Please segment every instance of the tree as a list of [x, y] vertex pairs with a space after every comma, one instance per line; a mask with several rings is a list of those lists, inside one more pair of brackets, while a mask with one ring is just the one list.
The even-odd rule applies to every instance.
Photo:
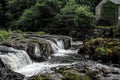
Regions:
[[52, 21], [50, 21], [53, 16], [54, 16], [54, 12], [52, 10], [48, 5], [44, 4], [40, 3], [42, 4], [38, 3], [36, 3], [35, 6], [32, 7], [32, 8], [25, 10], [23, 14], [16, 23], [15, 27], [16, 26], [18, 27], [16, 28], [23, 30], [24, 31], [28, 30], [26, 31], [35, 31], [44, 30], [44, 28], [45, 28], [47, 24], [50, 24], [48, 23]]
[[[1, 8], [0, 16], [5, 16], [9, 19], [4, 21], [7, 21], [7, 27], [14, 29], [19, 29], [23, 31], [45, 31], [49, 33], [56, 34], [71, 35], [75, 33], [76, 34], [82, 34], [80, 33], [83, 29], [86, 30], [92, 28], [94, 25], [94, 20], [93, 9], [93, 5], [96, 0], [7, 0], [6, 1], [3, 5], [3, 3], [5, 0], [1, 0], [0, 2], [2, 2], [2, 5], [0, 5], [0, 10]], [[6, 26], [6, 22], [1, 22], [1, 26], [3, 27], [2, 23], [4, 23]], [[5, 14], [2, 13], [5, 12]], [[86, 6], [87, 5], [89, 6]], [[92, 13], [91, 11], [92, 10]]]
[[6, 22], [7, 23], [6, 10], [6, 0], [1, 0], [0, 3], [0, 28], [4, 28], [2, 27], [7, 28]]
[[[80, 6], [82, 5], [76, 3], [74, 0], [70, 0], [60, 11], [61, 12], [56, 15], [54, 20], [52, 24], [51, 25], [49, 33], [50, 32], [57, 34], [72, 35], [75, 31], [75, 33], [77, 36], [79, 32], [80, 33], [82, 30], [88, 30], [94, 27], [94, 21], [95, 17], [94, 17], [93, 13], [90, 12], [90, 7], [84, 5]], [[55, 32], [52, 32], [53, 31]]]

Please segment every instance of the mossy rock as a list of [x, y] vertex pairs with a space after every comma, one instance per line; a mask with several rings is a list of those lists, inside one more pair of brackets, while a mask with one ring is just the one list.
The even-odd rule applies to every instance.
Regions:
[[[100, 38], [95, 38], [97, 39], [93, 39], [89, 41], [86, 41], [84, 44], [84, 46], [85, 52], [89, 52], [87, 53], [93, 57], [93, 59], [98, 60], [102, 60], [104, 63], [104, 61], [109, 62], [116, 62], [111, 59], [115, 59], [116, 56], [116, 58], [120, 57], [120, 40], [118, 39], [114, 39]], [[120, 63], [120, 60], [117, 62]]]

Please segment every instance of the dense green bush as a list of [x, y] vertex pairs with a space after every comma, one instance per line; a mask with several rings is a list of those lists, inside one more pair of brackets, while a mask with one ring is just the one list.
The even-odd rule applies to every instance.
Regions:
[[56, 15], [54, 20], [52, 24], [51, 25], [50, 29], [51, 29], [49, 33], [53, 31], [55, 31], [52, 33], [56, 33], [68, 35], [73, 35], [74, 33], [75, 31], [75, 33], [83, 31], [84, 28], [87, 32], [87, 30], [92, 28], [93, 30], [94, 25], [94, 21], [95, 17], [94, 16], [90, 11], [90, 10], [89, 6], [85, 6], [85, 5], [82, 6], [78, 4], [77, 3], [77, 6], [75, 2], [69, 2], [65, 7], [60, 10], [60, 13]]
[[[90, 0], [82, 2], [80, 2], [77, 0], [4, 0], [0, 1], [0, 27], [7, 29], [19, 29], [23, 31], [44, 31], [48, 33], [56, 34], [60, 34], [71, 35], [74, 33], [78, 33], [79, 32], [84, 30], [81, 28], [87, 29], [92, 28], [94, 25], [94, 20], [95, 18], [91, 10], [93, 7], [93, 2], [97, 1], [96, 0], [92, 1]], [[6, 20], [2, 20], [3, 17]]]
[[101, 18], [109, 22], [108, 24], [109, 27], [110, 25], [109, 24], [114, 25], [118, 24], [116, 23], [118, 18], [117, 17], [118, 13], [116, 12], [118, 12], [118, 8], [117, 5], [116, 5], [110, 1], [106, 2], [108, 3], [103, 4], [102, 9], [101, 17], [102, 16]]

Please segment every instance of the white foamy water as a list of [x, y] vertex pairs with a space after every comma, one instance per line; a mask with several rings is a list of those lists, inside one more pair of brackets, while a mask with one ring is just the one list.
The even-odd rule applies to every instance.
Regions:
[[14, 53], [10, 53], [10, 52], [0, 55], [0, 57], [7, 68], [8, 68], [14, 71], [22, 74], [26, 76], [27, 77], [34, 76], [32, 75], [42, 74], [46, 72], [51, 72], [50, 68], [54, 67], [63, 66], [72, 65], [68, 63], [64, 64], [65, 63], [58, 63], [54, 64], [56, 63], [53, 64], [48, 62], [37, 63], [33, 62], [32, 61], [29, 56], [25, 51], [20, 50], [16, 50], [12, 48], [8, 48], [11, 52], [11, 50], [15, 52]]
[[64, 42], [60, 39], [53, 39], [55, 40], [57, 45], [59, 49], [64, 49]]
[[57, 53], [59, 48], [54, 42], [50, 40], [45, 40], [50, 43], [51, 46], [54, 53], [55, 55]]
[[[9, 49], [13, 51], [14, 51], [14, 53], [10, 52], [0, 55], [1, 60], [3, 61], [6, 67], [12, 70], [16, 70], [22, 68], [24, 66], [28, 65], [32, 63], [32, 61], [26, 52], [21, 50], [16, 50], [12, 48], [7, 48]], [[3, 47], [4, 47], [4, 46], [3, 45]]]
[[55, 54], [51, 54], [54, 56], [66, 56], [70, 54], [77, 54], [78, 50], [69, 50], [71, 49], [67, 50], [63, 49], [59, 49], [57, 53]]
[[64, 42], [62, 40], [58, 39], [54, 39], [56, 43], [52, 42], [54, 41], [47, 40], [51, 45], [54, 52], [55, 53], [51, 55], [56, 56], [67, 56], [69, 54], [74, 54], [78, 52], [78, 50], [70, 50], [72, 49], [65, 50], [64, 47]]
[[[4, 53], [0, 54], [0, 57], [3, 62], [7, 68], [8, 68], [18, 73], [20, 73], [26, 76], [27, 77], [28, 77], [39, 74], [44, 74], [46, 72], [51, 72], [51, 68], [61, 66], [65, 66], [72, 65], [72, 63], [52, 63], [45, 61], [47, 62], [37, 63], [32, 61], [29, 56], [25, 51], [21, 50], [17, 50], [13, 48], [2, 46], [0, 46], [0, 50], [8, 51], [8, 54], [7, 51], [4, 55]], [[66, 54], [70, 54], [77, 53], [77, 51], [73, 50], [65, 50], [64, 48], [64, 44], [62, 40], [55, 39], [56, 43], [52, 41], [48, 40], [45, 40], [50, 43], [52, 48], [54, 52], [53, 56], [54, 55], [55, 56], [65, 56]], [[35, 54], [36, 56], [40, 56], [39, 53], [40, 55], [40, 50], [38, 45], [36, 45], [35, 48]]]
[[68, 63], [64, 64], [65, 63], [59, 64], [52, 64], [47, 62], [44, 62], [40, 63], [34, 63], [26, 66], [20, 69], [14, 71], [20, 73], [26, 76], [27, 77], [28, 77], [39, 74], [40, 75], [41, 74], [45, 74], [43, 73], [50, 72], [48, 73], [52, 72], [51, 69], [51, 68], [61, 66], [65, 66], [72, 65]]
[[39, 57], [40, 55], [41, 57], [40, 53], [42, 53], [40, 51], [39, 44], [36, 44], [35, 47], [35, 55]]

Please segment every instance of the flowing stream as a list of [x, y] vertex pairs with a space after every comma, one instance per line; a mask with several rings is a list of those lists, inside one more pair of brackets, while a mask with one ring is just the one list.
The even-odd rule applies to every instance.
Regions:
[[[111, 80], [115, 79], [118, 80], [120, 77], [120, 75], [118, 74], [111, 74], [114, 73], [120, 73], [120, 69], [110, 65], [101, 64], [95, 61], [87, 60], [83, 60], [81, 56], [77, 54], [78, 50], [78, 49], [71, 48], [67, 50], [63, 48], [66, 46], [64, 46], [64, 42], [60, 39], [54, 39], [54, 41], [45, 39], [45, 41], [46, 41], [51, 45], [53, 52], [47, 61], [41, 62], [34, 62], [26, 52], [22, 50], [17, 50], [13, 48], [4, 46], [0, 46], [0, 58], [4, 64], [6, 68], [8, 68], [14, 71], [15, 72], [25, 75], [27, 77], [29, 77], [40, 74], [43, 74], [47, 72], [51, 73], [52, 72], [51, 68], [54, 68], [64, 66], [77, 65], [82, 68], [82, 67], [86, 67], [87, 65], [87, 69], [89, 69], [91, 71], [97, 70], [96, 69], [101, 71], [102, 70], [109, 73], [111, 76], [106, 78], [102, 76], [103, 79], [100, 80]], [[35, 48], [35, 55], [40, 56], [40, 50], [38, 45], [36, 45]], [[80, 45], [83, 43], [80, 42], [76, 43], [71, 43], [76, 45], [80, 44]]]
[[[6, 68], [8, 68], [14, 71], [22, 74], [26, 76], [27, 77], [34, 76], [32, 75], [42, 74], [46, 72], [51, 72], [50, 68], [55, 67], [62, 66], [66, 66], [70, 65], [74, 64], [74, 61], [72, 64], [70, 63], [60, 63], [56, 61], [52, 62], [55, 56], [63, 56], [73, 53], [71, 54], [76, 53], [77, 53], [78, 50], [65, 50], [64, 48], [64, 44], [62, 40], [55, 39], [55, 42], [54, 42], [50, 40], [45, 40], [50, 43], [54, 52], [53, 56], [52, 54], [52, 59], [48, 59], [50, 60], [48, 61], [38, 63], [31, 60], [29, 56], [25, 51], [21, 50], [17, 50], [13, 48], [9, 48], [4, 46], [0, 46], [0, 50], [1, 49], [7, 50], [8, 48], [8, 54], [7, 52], [3, 54], [0, 54], [0, 57], [4, 64]], [[38, 54], [40, 51], [38, 47], [36, 45], [35, 50], [35, 54], [39, 56], [39, 54]], [[51, 60], [51, 62], [49, 61]]]

